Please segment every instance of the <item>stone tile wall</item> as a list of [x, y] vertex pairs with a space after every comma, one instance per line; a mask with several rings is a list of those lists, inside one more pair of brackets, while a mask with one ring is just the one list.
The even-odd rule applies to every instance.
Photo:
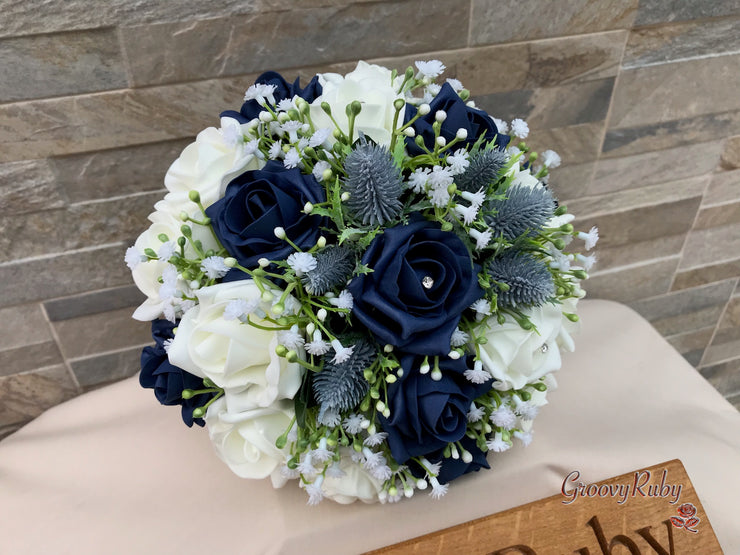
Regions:
[[737, 0], [554, 0], [546, 3], [505, 0], [280, 0], [168, 1], [0, 0], [0, 68], [0, 283], [0, 438], [49, 407], [89, 389], [136, 373], [140, 348], [150, 342], [147, 326], [129, 319], [140, 297], [122, 260], [124, 251], [144, 226], [169, 164], [200, 129], [217, 123], [220, 110], [238, 107], [244, 90], [263, 69], [307, 77], [318, 71], [349, 71], [358, 57], [402, 69], [415, 60], [437, 58], [471, 90], [479, 105], [501, 118], [524, 117], [530, 123], [534, 148], [554, 148], [564, 159], [551, 181], [560, 199], [578, 214], [579, 226], [600, 226], [599, 265], [587, 287], [591, 296], [627, 302], [647, 318], [725, 396], [740, 407], [740, 6]]

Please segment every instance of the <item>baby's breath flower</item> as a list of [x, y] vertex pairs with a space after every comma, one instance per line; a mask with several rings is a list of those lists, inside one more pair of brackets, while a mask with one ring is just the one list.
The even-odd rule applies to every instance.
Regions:
[[282, 148], [282, 141], [277, 141], [272, 144], [268, 151], [268, 156], [269, 154], [270, 159], [275, 160], [279, 159], [283, 155]]
[[216, 279], [221, 278], [227, 274], [230, 269], [224, 262], [224, 258], [219, 256], [213, 256], [205, 258], [201, 262], [200, 270], [204, 271], [209, 279]]
[[503, 452], [511, 448], [511, 444], [503, 440], [501, 432], [496, 432], [493, 439], [486, 442], [486, 445], [488, 449], [494, 452]]
[[529, 128], [526, 122], [519, 118], [517, 118], [511, 121], [511, 130], [514, 135], [519, 138], [523, 139], [527, 137], [529, 133]]
[[463, 331], [458, 327], [453, 331], [451, 338], [451, 345], [454, 347], [458, 347], [464, 345], [468, 342], [470, 338], [469, 334]]
[[453, 78], [447, 78], [446, 81], [453, 89], [455, 92], [460, 93], [463, 89], [464, 88], [462, 83], [457, 79]]
[[357, 434], [361, 432], [363, 428], [362, 425], [364, 418], [362, 415], [351, 413], [343, 420], [342, 424], [346, 432], [350, 434]]
[[430, 60], [428, 61], [416, 61], [415, 64], [418, 70], [418, 75], [423, 78], [434, 79], [443, 73], [446, 68], [442, 62], [438, 60]]
[[549, 168], [555, 168], [561, 165], [561, 157], [555, 151], [551, 150], [545, 150], [542, 154], [542, 160], [544, 165]]
[[417, 193], [421, 193], [425, 191], [429, 178], [431, 171], [429, 168], [417, 168], [409, 177], [407, 184], [408, 188], [412, 190]]
[[469, 156], [465, 149], [457, 149], [455, 153], [447, 157], [447, 163], [451, 169], [453, 174], [456, 175], [463, 173], [470, 165]]
[[129, 269], [133, 270], [141, 263], [147, 261], [147, 257], [142, 254], [135, 246], [130, 246], [126, 251], [124, 260], [127, 265]]
[[482, 420], [485, 414], [485, 411], [483, 407], [479, 407], [474, 404], [476, 403], [471, 403], [470, 409], [467, 414], [467, 421], [473, 423], [478, 422]]
[[244, 96], [244, 101], [255, 100], [261, 105], [264, 106], [268, 103], [274, 105], [275, 101], [274, 93], [276, 89], [275, 85], [256, 83], [248, 88]]
[[508, 430], [512, 429], [515, 426], [517, 418], [513, 410], [506, 404], [503, 404], [492, 412], [489, 418], [492, 423], [496, 426]]
[[287, 263], [295, 272], [297, 277], [301, 277], [305, 273], [317, 268], [317, 261], [313, 254], [301, 252], [291, 254], [287, 259]]
[[475, 384], [482, 384], [491, 379], [491, 374], [483, 369], [482, 362], [480, 361], [475, 361], [473, 369], [467, 369], [464, 373], [465, 378], [471, 382]]
[[327, 161], [319, 160], [314, 166], [312, 173], [315, 178], [321, 183], [324, 179], [324, 172], [330, 169], [330, 165]]
[[291, 148], [285, 155], [283, 162], [286, 169], [292, 169], [298, 167], [301, 163], [301, 157], [299, 153], [296, 148]]
[[579, 232], [577, 236], [585, 242], [585, 246], [586, 250], [590, 250], [594, 248], [599, 238], [599, 235], [597, 227], [593, 226], [588, 233], [584, 232]]

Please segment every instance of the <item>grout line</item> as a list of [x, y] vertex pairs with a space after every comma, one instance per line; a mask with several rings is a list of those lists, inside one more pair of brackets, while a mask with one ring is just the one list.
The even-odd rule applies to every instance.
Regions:
[[[260, 74], [260, 69], [225, 75], [213, 75], [198, 79], [178, 80], [159, 83], [154, 83], [97, 91], [87, 91], [74, 94], [66, 94], [46, 97], [22, 99], [6, 102], [0, 102], [0, 107], [16, 104], [51, 101], [82, 96], [86, 97], [111, 94], [122, 94], [172, 86], [197, 84], [212, 81], [222, 81], [243, 79], [252, 80]], [[480, 44], [448, 49], [435, 49], [374, 56], [367, 61], [374, 62], [381, 60], [414, 57], [421, 57], [436, 54], [454, 55], [464, 53], [471, 48], [482, 49], [497, 47], [521, 46], [539, 42], [563, 40], [596, 35], [614, 34], [630, 30], [622, 29], [612, 29], [605, 31], [598, 31], [526, 40]], [[339, 64], [351, 64], [355, 62], [356, 58], [318, 61], [299, 66], [271, 67], [272, 70], [285, 73], [292, 72], [298, 72], [318, 66], [331, 66]], [[182, 137], [172, 137], [163, 141], [175, 140]], [[471, 3], [470, 17], [471, 21], [473, 16]], [[147, 141], [148, 144], [162, 141]], [[114, 149], [120, 147], [110, 147]]]
[[83, 389], [76, 377], [72, 369], [68, 359], [65, 355], [62, 347], [61, 342], [55, 327], [50, 320], [43, 302], [38, 302], [44, 318], [46, 321], [52, 336], [62, 358], [63, 363], [67, 372], [76, 388], [78, 395], [82, 393]]
[[109, 196], [104, 198], [87, 200], [71, 203], [69, 203], [68, 207], [90, 206], [88, 205], [103, 204], [112, 201], [117, 201], [131, 199], [148, 196], [156, 193], [161, 194], [168, 190], [163, 186], [159, 188], [145, 191], [140, 191], [124, 195]]
[[77, 362], [89, 360], [94, 359], [101, 357], [123, 353], [137, 349], [141, 349], [147, 346], [151, 346], [153, 344], [153, 340], [148, 342], [136, 345], [131, 345], [121, 348], [98, 352], [92, 354], [76, 357], [71, 358], [69, 362]]
[[626, 47], [632, 30], [628, 30], [625, 36], [620, 58], [617, 67], [617, 73], [615, 76], [614, 84], [611, 92], [609, 106], [604, 121], [604, 129], [600, 140], [597, 159], [596, 160], [597, 164], [600, 161], [607, 132], [611, 118], [614, 106], [615, 93], [618, 89], [620, 78], [623, 72], [623, 63], [626, 52]]
[[468, 26], [467, 47], [472, 49], [472, 32], [473, 22], [474, 0], [469, 0], [469, 9]]
[[[718, 332], [718, 330], [726, 313], [730, 303], [733, 297], [733, 293], [737, 286], [739, 280], [735, 278], [735, 285], [733, 288], [733, 292], [731, 292], [716, 323], [714, 331], [711, 336], [704, 350], [701, 358], [697, 366], [696, 365], [697, 370], [702, 367], [705, 360], [708, 352]], [[717, 364], [724, 361], [717, 361], [719, 362], [712, 363], [712, 365]], [[731, 360], [739, 357], [732, 357], [726, 360]]]
[[679, 264], [674, 273], [670, 282], [668, 291], [671, 292], [675, 283], [680, 266], [681, 261], [684, 259], [684, 253], [690, 237], [691, 233], [694, 229], [699, 218], [699, 215], [702, 210], [702, 202], [709, 188], [711, 181], [712, 172], [703, 177], [709, 177], [703, 189], [700, 202], [698, 206], [691, 225], [685, 236], [681, 249], [678, 253], [680, 257]]
[[589, 277], [595, 277], [605, 275], [622, 271], [634, 269], [654, 264], [660, 262], [665, 262], [674, 260], [678, 261], [679, 259], [678, 255], [670, 255], [636, 262], [629, 264], [622, 265], [604, 270], [593, 272], [589, 274]]
[[114, 247], [122, 247], [127, 243], [124, 241], [115, 241], [117, 242], [108, 243], [75, 249], [67, 250], [60, 252], [34, 256], [2, 262], [0, 264], [0, 268], [13, 266], [18, 264], [22, 264], [31, 262], [48, 260], [62, 256], [79, 254]]
[[130, 58], [126, 49], [123, 34], [122, 26], [116, 26], [115, 31], [120, 51], [123, 64], [123, 67], [129, 89], [134, 87], [133, 71], [130, 62]]

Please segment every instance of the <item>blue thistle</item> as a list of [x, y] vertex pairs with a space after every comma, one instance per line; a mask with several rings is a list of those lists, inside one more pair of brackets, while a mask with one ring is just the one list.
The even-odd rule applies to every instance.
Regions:
[[400, 199], [402, 192], [402, 178], [400, 170], [394, 163], [392, 156], [385, 147], [360, 141], [345, 159], [344, 168], [347, 173], [347, 178], [343, 184], [343, 189], [351, 195], [346, 205], [352, 216], [366, 225], [382, 225], [397, 217], [403, 208]]
[[501, 235], [511, 241], [531, 231], [541, 229], [552, 216], [556, 207], [555, 200], [550, 190], [540, 185], [532, 188], [525, 186], [515, 186], [508, 189], [506, 199], [493, 199], [486, 206], [488, 213], [484, 218], [496, 235]]
[[331, 362], [335, 350], [330, 350], [325, 356], [325, 363], [322, 371], [313, 375], [313, 393], [320, 406], [319, 419], [323, 418], [324, 413], [328, 411], [338, 413], [354, 408], [362, 401], [370, 386], [364, 376], [364, 370], [374, 363], [377, 353], [375, 347], [366, 339], [361, 338], [354, 342], [354, 349], [348, 360], [339, 364]]
[[316, 253], [314, 257], [317, 263], [315, 268], [305, 273], [302, 277], [303, 285], [309, 293], [316, 295], [322, 295], [331, 290], [345, 285], [352, 275], [355, 267], [355, 255], [353, 251], [343, 246], [330, 246]]
[[509, 249], [500, 256], [493, 259], [487, 265], [488, 274], [493, 281], [507, 285], [509, 289], [505, 290], [495, 284], [498, 305], [502, 307], [515, 307], [519, 305], [532, 306], [539, 306], [555, 293], [552, 275], [544, 262], [525, 252]]
[[474, 193], [481, 189], [485, 189], [490, 185], [497, 182], [499, 178], [499, 173], [507, 162], [507, 157], [506, 153], [496, 149], [491, 150], [483, 150], [471, 154], [469, 160], [469, 165], [463, 174], [456, 177], [455, 182], [458, 189]]

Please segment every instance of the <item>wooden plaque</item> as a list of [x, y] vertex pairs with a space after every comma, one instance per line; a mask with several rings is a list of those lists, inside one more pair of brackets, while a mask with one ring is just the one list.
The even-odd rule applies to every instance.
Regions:
[[420, 554], [501, 555], [604, 555], [651, 554], [666, 555], [683, 554], [722, 555], [722, 550], [685, 469], [678, 459], [591, 484], [577, 470], [565, 476], [560, 494], [374, 551], [370, 555]]

